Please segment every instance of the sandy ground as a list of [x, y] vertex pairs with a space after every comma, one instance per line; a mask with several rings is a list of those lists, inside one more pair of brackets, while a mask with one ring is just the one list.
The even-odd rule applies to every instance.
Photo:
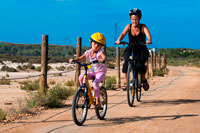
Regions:
[[108, 91], [108, 108], [105, 120], [99, 120], [96, 118], [93, 108], [88, 111], [87, 119], [84, 124], [84, 126], [76, 126], [72, 120], [71, 109], [71, 103], [72, 97], [67, 102], [67, 106], [64, 108], [47, 110], [42, 112], [41, 114], [28, 119], [17, 120], [14, 122], [5, 125], [1, 125], [0, 132], [17, 133], [25, 132], [26, 133], [46, 133], [87, 132], [87, 133], [94, 132], [101, 132], [105, 133], [116, 132], [143, 132], [147, 133], [150, 132], [152, 133], [159, 132], [198, 133], [200, 130], [200, 125], [199, 127], [200, 119], [200, 68], [178, 67], [168, 67], [170, 71], [168, 76], [151, 78], [149, 81], [151, 87], [149, 91], [142, 93], [142, 102], [136, 102], [135, 107], [129, 107], [127, 103], [126, 92], [121, 90], [113, 91]]

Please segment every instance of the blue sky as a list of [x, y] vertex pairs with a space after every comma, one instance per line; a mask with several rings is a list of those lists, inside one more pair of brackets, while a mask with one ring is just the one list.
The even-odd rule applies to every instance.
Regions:
[[77, 37], [82, 37], [84, 46], [89, 46], [89, 36], [95, 32], [102, 32], [106, 37], [108, 46], [114, 46], [115, 36], [115, 23], [117, 23], [117, 37], [119, 36], [126, 25], [131, 22], [128, 13], [130, 9], [135, 8], [141, 9], [143, 14], [140, 22], [146, 24], [150, 31], [152, 36], [152, 40], [153, 44], [148, 47], [165, 48], [187, 48], [200, 49], [199, 38], [198, 32], [200, 29], [198, 25], [200, 22], [200, 9], [199, 11], [200, 4], [200, 0], [133, 0], [0, 0], [0, 19], [1, 17], [0, 26], [0, 41], [19, 43], [26, 43], [30, 44], [37, 43], [41, 43], [41, 35], [49, 35], [49, 44], [75, 44]]

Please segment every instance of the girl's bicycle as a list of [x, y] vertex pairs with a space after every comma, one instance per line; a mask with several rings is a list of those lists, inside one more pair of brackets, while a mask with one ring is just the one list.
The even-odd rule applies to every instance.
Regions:
[[138, 101], [142, 100], [141, 99], [142, 83], [141, 74], [139, 73], [137, 67], [136, 69], [137, 60], [137, 56], [135, 56], [133, 52], [133, 48], [137, 45], [144, 45], [147, 43], [141, 42], [130, 43], [126, 42], [121, 42], [120, 44], [124, 45], [126, 44], [131, 45], [132, 50], [131, 55], [128, 62], [127, 80], [127, 84], [126, 88], [127, 92], [127, 98], [129, 106], [132, 107], [134, 106], [134, 102], [135, 96], [136, 95], [137, 102]]
[[[73, 63], [77, 63], [79, 65], [84, 67], [85, 71], [83, 81], [83, 83], [78, 89], [75, 93], [73, 97], [72, 106], [72, 115], [74, 123], [80, 126], [85, 122], [87, 114], [88, 109], [93, 105], [95, 106], [96, 101], [95, 100], [94, 94], [94, 90], [92, 86], [90, 86], [87, 77], [87, 71], [91, 66], [92, 63], [96, 63], [99, 61], [93, 61], [87, 64], [83, 64], [75, 60], [74, 59]], [[102, 107], [102, 109], [99, 109], [95, 108], [95, 112], [98, 119], [103, 120], [106, 114], [107, 108], [107, 94], [106, 90], [102, 85], [100, 88], [100, 103]]]

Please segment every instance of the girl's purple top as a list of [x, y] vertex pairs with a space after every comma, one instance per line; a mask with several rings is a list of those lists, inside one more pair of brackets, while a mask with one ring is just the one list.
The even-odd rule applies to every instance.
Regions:
[[[89, 49], [91, 50], [87, 50], [85, 53], [86, 57], [86, 62], [89, 62], [100, 59], [102, 58], [100, 54], [102, 53], [100, 52], [104, 52], [103, 49], [100, 49], [92, 59], [91, 55], [92, 49]], [[106, 74], [107, 69], [106, 64], [100, 63], [94, 63], [96, 64], [92, 64], [92, 66], [89, 70], [89, 71], [96, 72], [105, 72]]]

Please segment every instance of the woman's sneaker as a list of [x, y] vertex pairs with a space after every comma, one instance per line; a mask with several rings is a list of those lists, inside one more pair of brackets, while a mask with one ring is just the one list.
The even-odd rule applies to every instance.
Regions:
[[142, 81], [143, 83], [143, 87], [145, 91], [148, 91], [149, 89], [149, 85], [147, 80], [146, 79]]

